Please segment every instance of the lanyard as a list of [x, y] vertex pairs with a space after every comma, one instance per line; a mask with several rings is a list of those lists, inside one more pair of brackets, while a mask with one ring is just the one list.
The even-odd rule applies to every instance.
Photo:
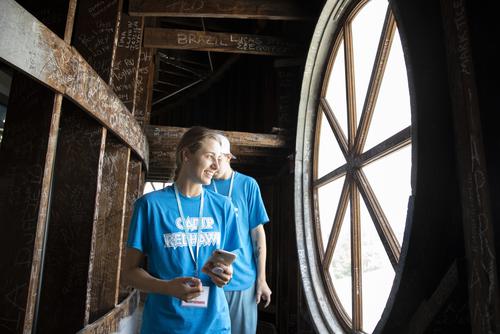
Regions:
[[[233, 184], [235, 172], [233, 170], [231, 177], [229, 191], [227, 197], [231, 198], [231, 196], [233, 188]], [[218, 192], [215, 180], [212, 182], [215, 193], [219, 193]]]
[[201, 193], [199, 215], [199, 219], [197, 224], [196, 245], [196, 258], [193, 251], [190, 240], [189, 235], [187, 231], [188, 229], [184, 215], [179, 195], [178, 188], [174, 182], [174, 189], [178, 208], [181, 219], [182, 222], [187, 244], [192, 258], [195, 266], [195, 276], [198, 277], [198, 267], [199, 245], [199, 235], [201, 228], [201, 224], [203, 212], [204, 200], [204, 193], [202, 189]]

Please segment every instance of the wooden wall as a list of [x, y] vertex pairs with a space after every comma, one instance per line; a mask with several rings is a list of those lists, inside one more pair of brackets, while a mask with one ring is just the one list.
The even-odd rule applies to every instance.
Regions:
[[[149, 118], [150, 100], [148, 87], [151, 83], [153, 58], [152, 50], [141, 48], [143, 18], [130, 18], [123, 10], [123, 2], [117, 0], [106, 2], [91, 0], [54, 2], [19, 1], [5, 0], [0, 5], [2, 28], [0, 59], [15, 70], [10, 93], [5, 130], [0, 150], [0, 214], [4, 231], [0, 237], [1, 251], [0, 326], [2, 333], [38, 332], [44, 333], [94, 332], [105, 327], [109, 331], [117, 330], [119, 319], [131, 313], [137, 306], [138, 299], [135, 293], [120, 287], [120, 267], [132, 204], [142, 190], [143, 176], [148, 164], [148, 144], [142, 128]], [[136, 121], [134, 110], [139, 110]], [[103, 316], [110, 312], [114, 317]]]

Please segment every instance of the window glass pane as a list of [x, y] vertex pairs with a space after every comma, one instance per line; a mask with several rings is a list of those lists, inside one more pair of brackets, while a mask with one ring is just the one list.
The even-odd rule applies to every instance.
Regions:
[[336, 292], [346, 312], [352, 320], [352, 290], [351, 267], [350, 221], [349, 217], [350, 207], [348, 204], [337, 243], [334, 251], [332, 260], [329, 271], [332, 282]]
[[398, 32], [396, 31], [394, 37], [393, 43], [390, 51], [388, 61], [375, 107], [365, 146], [365, 150], [374, 146], [403, 129], [411, 125], [411, 116], [409, 94], [406, 69], [404, 61], [404, 57]]
[[345, 136], [347, 136], [347, 115], [346, 88], [345, 69], [344, 46], [344, 42], [342, 41], [339, 46], [337, 54], [333, 64], [328, 83], [325, 97], [332, 109], [340, 125]]
[[345, 177], [342, 177], [338, 179], [327, 184], [323, 186], [318, 189], [318, 200], [320, 220], [321, 235], [323, 244], [323, 251], [325, 251], [327, 246], [338, 205]]
[[362, 200], [361, 211], [361, 231], [362, 253], [362, 276], [363, 298], [363, 329], [365, 332], [372, 333], [381, 316], [389, 295], [395, 275], [394, 270], [381, 241], [366, 207]]
[[363, 170], [401, 246], [403, 237], [407, 211], [407, 205], [408, 199], [411, 194], [411, 144], [397, 151], [364, 167]]
[[337, 168], [341, 166], [346, 162], [331, 128], [326, 118], [322, 112], [320, 121], [321, 123], [319, 143], [318, 162], [318, 179]]
[[387, 0], [373, 0], [368, 2], [356, 16], [352, 23], [352, 32], [354, 59], [355, 81], [357, 117], [358, 124], [361, 116], [363, 106], [375, 58], [388, 4]]
[[173, 184], [172, 183], [156, 182], [146, 182], [144, 188], [143, 194], [146, 194], [153, 191], [162, 189], [169, 185]]

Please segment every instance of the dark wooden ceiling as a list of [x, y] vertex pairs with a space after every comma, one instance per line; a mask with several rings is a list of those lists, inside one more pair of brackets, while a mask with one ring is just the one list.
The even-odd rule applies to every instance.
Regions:
[[[310, 41], [323, 1], [251, 0], [207, 0], [203, 1], [145, 0], [128, 0], [128, 15], [145, 17], [143, 36], [143, 46], [152, 48], [156, 51], [151, 114], [151, 128], [146, 132], [151, 143], [156, 141], [151, 134], [161, 128], [169, 133], [195, 125], [201, 125], [235, 134], [232, 139], [240, 143], [238, 150], [247, 152], [234, 165], [254, 175], [266, 174], [273, 175], [289, 163], [287, 158], [294, 155], [294, 135], [303, 69]], [[168, 155], [166, 147], [172, 147], [170, 143], [159, 148], [153, 144], [151, 156], [151, 170], [148, 174], [149, 179], [164, 180], [169, 178], [173, 170], [173, 159], [164, 159]], [[280, 136], [284, 138], [280, 143], [266, 147], [265, 140], [260, 146], [248, 139], [252, 136]]]
[[[130, 16], [146, 16], [143, 41], [144, 46], [155, 48], [157, 52], [155, 68], [156, 72], [153, 88], [152, 124], [175, 126], [185, 126], [195, 123], [206, 123], [207, 116], [218, 120], [220, 130], [253, 130], [263, 131], [257, 124], [263, 121], [262, 117], [257, 117], [249, 125], [247, 119], [244, 125], [229, 121], [237, 113], [275, 113], [269, 100], [262, 88], [268, 91], [275, 79], [272, 69], [276, 60], [294, 58], [304, 61], [316, 20], [322, 5], [321, 1], [255, 0], [228, 0], [188, 1], [161, 0], [129, 0], [128, 9]], [[249, 110], [235, 110], [235, 105], [244, 106], [258, 99]], [[206, 94], [210, 96], [202, 111], [195, 99], [207, 100]], [[277, 124], [269, 124], [268, 131]], [[235, 84], [235, 75], [240, 82]], [[226, 103], [232, 109], [225, 109]]]

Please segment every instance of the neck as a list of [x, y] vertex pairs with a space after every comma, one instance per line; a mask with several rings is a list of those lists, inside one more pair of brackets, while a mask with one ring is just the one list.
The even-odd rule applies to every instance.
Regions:
[[175, 182], [176, 185], [180, 193], [187, 197], [194, 197], [200, 195], [202, 190], [202, 185], [198, 183], [195, 183], [191, 181], [182, 175], [179, 175], [179, 176]]
[[228, 168], [223, 174], [218, 177], [218, 179], [226, 180], [230, 178], [233, 172], [234, 171], [230, 168]]

